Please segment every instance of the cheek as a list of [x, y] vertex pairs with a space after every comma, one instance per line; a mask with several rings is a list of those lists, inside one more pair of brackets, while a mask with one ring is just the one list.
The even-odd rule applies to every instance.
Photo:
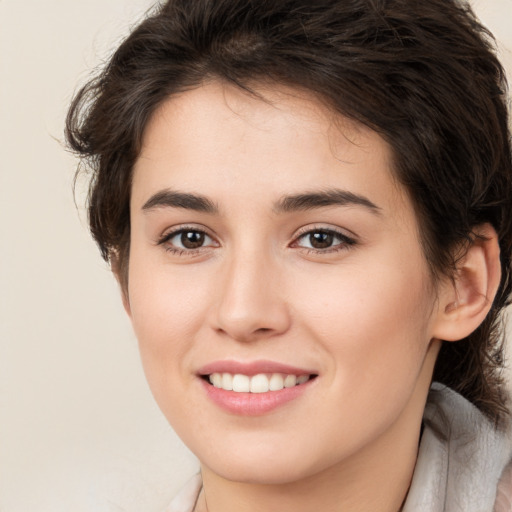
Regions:
[[132, 321], [136, 332], [144, 343], [155, 345], [155, 349], [176, 346], [185, 334], [193, 332], [204, 319], [204, 299], [208, 296], [211, 280], [207, 278], [211, 272], [208, 265], [200, 265], [192, 267], [188, 265], [177, 265], [169, 262], [164, 251], [156, 250], [152, 247], [147, 249], [142, 242], [133, 241], [130, 257], [129, 276], [129, 292]]
[[[315, 342], [315, 349], [321, 353], [326, 364], [324, 375], [326, 389], [325, 402], [329, 406], [323, 417], [319, 410], [319, 418], [329, 417], [329, 422], [319, 426], [327, 438], [337, 439], [340, 446], [358, 447], [357, 442], [366, 442], [385, 430], [399, 417], [410, 400], [422, 372], [430, 340], [429, 327], [431, 304], [427, 277], [418, 272], [418, 265], [402, 266], [399, 272], [392, 271], [384, 264], [367, 266], [363, 272], [352, 269], [334, 275], [329, 279], [309, 279], [294, 295], [301, 298], [296, 314], [302, 332]], [[307, 299], [316, 296], [315, 302]]]
[[323, 347], [335, 369], [334, 378], [345, 383], [340, 388], [347, 389], [348, 384], [362, 383], [373, 392], [384, 383], [397, 387], [415, 379], [420, 369], [430, 341], [429, 325], [432, 302], [427, 273], [419, 271], [421, 258], [398, 266], [385, 264], [389, 260], [383, 257], [379, 261], [357, 268], [334, 269], [331, 276], [310, 278], [292, 296], [302, 298], [297, 305], [297, 319]]
[[[191, 380], [190, 364], [197, 334], [205, 322], [205, 298], [209, 285], [198, 286], [196, 277], [192, 282], [187, 272], [171, 272], [171, 268], [158, 262], [153, 263], [150, 257], [139, 254], [134, 250], [130, 260], [129, 291], [132, 324], [138, 341], [143, 366], [148, 382], [157, 401], [161, 406], [171, 398], [180, 396], [179, 389]], [[178, 393], [168, 393], [172, 389], [176, 389]]]

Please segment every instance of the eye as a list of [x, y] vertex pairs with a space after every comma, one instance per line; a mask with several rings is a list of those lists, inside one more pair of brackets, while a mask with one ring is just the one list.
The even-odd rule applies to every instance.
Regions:
[[214, 240], [205, 232], [199, 229], [185, 228], [180, 228], [180, 229], [166, 234], [158, 243], [160, 245], [165, 245], [167, 250], [178, 252], [192, 251], [207, 247], [214, 246], [215, 244]]
[[335, 250], [341, 250], [346, 247], [355, 244], [355, 240], [337, 231], [328, 229], [316, 229], [312, 230], [309, 230], [298, 237], [295, 246], [317, 251], [329, 252]]

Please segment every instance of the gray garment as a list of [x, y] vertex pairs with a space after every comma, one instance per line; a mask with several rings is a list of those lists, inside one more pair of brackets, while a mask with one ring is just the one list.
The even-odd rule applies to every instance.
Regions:
[[[494, 512], [498, 483], [505, 468], [511, 460], [512, 446], [512, 432], [497, 432], [481, 413], [470, 403], [460, 395], [440, 384], [434, 383], [431, 388], [424, 413], [424, 428], [419, 448], [418, 457], [409, 492], [402, 512]], [[192, 512], [201, 488], [201, 478], [197, 474], [172, 502], [165, 512]], [[502, 502], [511, 502], [509, 481], [501, 489]], [[498, 509], [504, 512], [512, 512], [512, 506]]]
[[507, 464], [511, 461], [512, 437], [511, 432], [497, 432], [478, 409], [458, 394], [438, 383], [434, 383], [430, 391], [424, 414], [424, 428], [413, 478], [403, 512], [493, 512], [498, 482]]

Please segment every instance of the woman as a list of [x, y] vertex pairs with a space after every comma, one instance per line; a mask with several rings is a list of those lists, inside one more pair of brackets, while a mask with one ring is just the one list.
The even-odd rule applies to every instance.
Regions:
[[512, 217], [512, 168], [503, 71], [493, 52], [491, 38], [466, 5], [454, 1], [280, 0], [238, 2], [234, 0], [171, 0], [160, 7], [122, 43], [101, 75], [78, 93], [68, 114], [67, 135], [71, 146], [93, 170], [89, 207], [91, 231], [120, 283], [125, 308], [134, 325], [149, 386], [167, 419], [200, 461], [201, 473], [168, 510], [223, 511], [473, 511], [510, 510], [511, 446], [506, 395], [502, 383], [503, 340], [499, 319], [511, 293]]

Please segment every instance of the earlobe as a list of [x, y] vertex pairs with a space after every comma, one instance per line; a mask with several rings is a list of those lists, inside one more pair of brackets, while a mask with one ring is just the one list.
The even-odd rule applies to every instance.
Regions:
[[501, 276], [500, 251], [496, 232], [490, 224], [486, 223], [476, 227], [473, 231], [473, 239], [465, 254], [458, 260], [456, 272], [452, 280], [447, 280], [441, 286], [439, 297], [439, 307], [433, 337], [447, 341], [457, 341], [466, 337], [470, 334], [482, 323], [490, 309], [499, 286]]

